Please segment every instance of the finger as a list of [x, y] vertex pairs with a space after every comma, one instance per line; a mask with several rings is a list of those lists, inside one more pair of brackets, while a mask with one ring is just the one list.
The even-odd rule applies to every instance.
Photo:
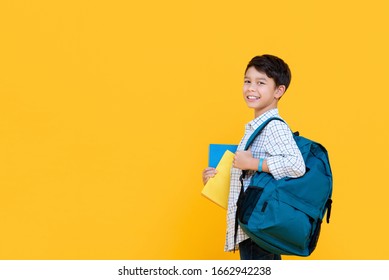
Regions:
[[212, 178], [216, 175], [216, 172], [214, 173], [207, 174], [203, 176], [203, 180], [204, 184], [205, 184]]
[[217, 170], [215, 169], [211, 170], [208, 170], [203, 173], [204, 175], [204, 177], [209, 177], [207, 178], [211, 177], [214, 177], [217, 172]]
[[204, 177], [208, 175], [206, 174], [209, 174], [213, 172], [213, 168], [207, 168], [203, 170], [203, 175]]
[[211, 171], [207, 174], [211, 177], [214, 177], [217, 173], [218, 171], [216, 169]]
[[208, 167], [204, 169], [203, 172], [203, 173], [208, 172], [213, 170], [217, 170], [213, 167]]

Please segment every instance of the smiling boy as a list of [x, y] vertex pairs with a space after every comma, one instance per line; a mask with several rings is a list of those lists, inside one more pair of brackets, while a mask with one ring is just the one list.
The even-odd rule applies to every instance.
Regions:
[[[242, 182], [247, 189], [251, 177], [254, 172], [268, 172], [276, 179], [287, 177], [297, 178], [305, 174], [305, 164], [300, 151], [287, 124], [281, 121], [276, 120], [269, 123], [253, 143], [250, 150], [244, 151], [245, 144], [251, 135], [263, 122], [272, 117], [280, 118], [277, 106], [280, 99], [286, 91], [291, 81], [291, 73], [287, 64], [281, 59], [272, 55], [255, 56], [247, 65], [244, 76], [243, 97], [248, 107], [254, 110], [254, 119], [245, 126], [245, 133], [236, 152], [231, 170], [230, 190], [227, 215], [227, 229], [225, 251], [232, 251], [239, 248], [241, 259], [272, 259], [279, 260], [282, 256], [265, 251], [257, 245], [239, 228], [238, 229], [235, 243], [235, 228], [236, 204], [240, 191], [240, 183], [239, 178], [243, 170], [251, 170]], [[203, 179], [204, 185], [212, 177], [216, 176], [216, 169], [208, 167], [203, 172]]]

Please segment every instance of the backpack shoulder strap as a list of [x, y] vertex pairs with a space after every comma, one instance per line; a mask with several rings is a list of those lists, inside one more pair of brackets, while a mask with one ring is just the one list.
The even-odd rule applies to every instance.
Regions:
[[276, 117], [273, 117], [268, 119], [264, 122], [254, 131], [250, 137], [247, 142], [244, 150], [248, 150], [248, 149], [255, 139], [261, 132], [266, 126], [269, 123], [274, 120], [278, 120], [284, 122], [285, 124], [285, 121], [280, 118]]

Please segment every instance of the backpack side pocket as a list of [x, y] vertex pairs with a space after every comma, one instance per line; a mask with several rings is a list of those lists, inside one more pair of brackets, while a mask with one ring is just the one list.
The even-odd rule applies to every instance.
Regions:
[[241, 223], [247, 224], [249, 219], [257, 204], [257, 203], [261, 196], [263, 192], [264, 188], [260, 187], [257, 187], [249, 186], [246, 190], [243, 195], [238, 202], [238, 217]]

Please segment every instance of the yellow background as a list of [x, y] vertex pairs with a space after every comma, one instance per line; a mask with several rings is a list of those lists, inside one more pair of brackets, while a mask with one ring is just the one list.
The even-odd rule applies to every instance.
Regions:
[[245, 105], [241, 96], [243, 72], [247, 62], [255, 55], [269, 53], [282, 57], [291, 67], [293, 75], [291, 86], [280, 103], [280, 112], [294, 130], [325, 145], [329, 151], [334, 177], [333, 209], [331, 223], [324, 224], [317, 249], [308, 259], [388, 259], [389, 250], [387, 221], [389, 186], [386, 176], [388, 172], [388, 49], [388, 1], [258, 1], [127, 1], [123, 0], [97, 1], [1, 0], [0, 9], [0, 259], [239, 259], [238, 254], [224, 253], [225, 210], [201, 196], [201, 172], [207, 165], [208, 143], [237, 143], [242, 136], [244, 124], [252, 119], [253, 113]]

